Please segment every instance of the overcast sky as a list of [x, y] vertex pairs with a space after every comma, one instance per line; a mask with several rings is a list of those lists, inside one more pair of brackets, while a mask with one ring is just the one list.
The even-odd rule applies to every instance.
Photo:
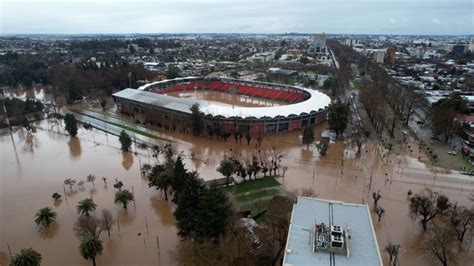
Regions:
[[127, 0], [52, 0], [48, 1], [32, 0], [0, 0], [0, 33], [67, 33], [71, 34], [90, 33], [282, 33], [289, 32], [312, 33], [324, 32], [328, 33], [391, 34], [474, 34], [474, 0], [292, 0], [222, 0], [218, 1], [204, 0], [148, 0], [131, 1]]

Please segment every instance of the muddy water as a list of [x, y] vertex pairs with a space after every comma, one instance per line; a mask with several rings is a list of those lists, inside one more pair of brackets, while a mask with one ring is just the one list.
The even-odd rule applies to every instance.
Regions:
[[[138, 149], [139, 156], [119, 151], [117, 138], [100, 132], [79, 129], [79, 139], [71, 139], [67, 136], [40, 130], [31, 135], [21, 130], [0, 137], [1, 163], [1, 186], [0, 239], [7, 241], [14, 252], [23, 247], [31, 246], [43, 254], [45, 265], [90, 265], [77, 252], [79, 241], [74, 235], [71, 229], [76, 217], [75, 206], [79, 200], [85, 197], [93, 197], [100, 209], [107, 208], [119, 219], [121, 231], [114, 227], [110, 241], [105, 234], [101, 235], [105, 246], [103, 255], [98, 258], [98, 265], [155, 265], [159, 262], [163, 265], [173, 264], [170, 255], [179, 241], [174, 224], [171, 204], [164, 201], [160, 193], [147, 187], [147, 182], [139, 176], [139, 164], [155, 162], [148, 155], [149, 151]], [[359, 203], [369, 203], [372, 207], [371, 192], [379, 190], [382, 195], [380, 205], [387, 211], [380, 224], [373, 213], [374, 224], [381, 253], [389, 241], [403, 245], [399, 260], [402, 265], [431, 265], [417, 251], [420, 227], [408, 217], [407, 190], [417, 192], [426, 187], [431, 187], [446, 194], [452, 200], [468, 205], [467, 195], [473, 191], [473, 185], [464, 183], [459, 174], [430, 167], [402, 154], [385, 154], [373, 143], [364, 144], [360, 157], [356, 156], [354, 151], [341, 142], [331, 144], [327, 156], [321, 157], [313, 147], [307, 148], [298, 142], [299, 131], [285, 134], [266, 136], [262, 144], [264, 151], [274, 147], [284, 155], [283, 165], [288, 167], [286, 175], [278, 180], [290, 191], [311, 187], [318, 197]], [[240, 145], [232, 140], [225, 142], [166, 132], [174, 141], [175, 148], [184, 154], [187, 168], [199, 171], [202, 178], [209, 180], [222, 177], [215, 170], [220, 159], [227, 153], [240, 154], [245, 157], [253, 152], [254, 138], [248, 146], [244, 139]], [[85, 183], [84, 188], [75, 187], [73, 192], [58, 205], [54, 207], [50, 195], [55, 192], [64, 194], [63, 180], [68, 177], [84, 180], [89, 173], [97, 175], [95, 188], [89, 183]], [[113, 182], [115, 178], [122, 180], [127, 188], [134, 191], [137, 204], [132, 204], [126, 212], [113, 204]], [[52, 206], [58, 213], [58, 224], [47, 232], [39, 232], [33, 221], [34, 211], [45, 206]], [[62, 130], [62, 124], [52, 121], [42, 121], [41, 127], [56, 130]], [[3, 243], [0, 247], [0, 263], [5, 264], [8, 257], [8, 249]], [[104, 186], [101, 176], [108, 177], [108, 186]], [[468, 261], [474, 258], [468, 257], [460, 265], [469, 265]], [[159, 239], [160, 255], [157, 250], [156, 235]], [[457, 178], [455, 183], [446, 178]], [[318, 133], [325, 125], [317, 127]], [[385, 263], [388, 257], [382, 253]]]
[[189, 90], [185, 91], [178, 91], [168, 92], [167, 95], [182, 98], [187, 98], [204, 100], [215, 103], [233, 105], [247, 107], [275, 106], [286, 105], [289, 103], [281, 101], [260, 98], [243, 95], [226, 93], [222, 92], [212, 91], [207, 91], [197, 90], [195, 91]]
[[[73, 234], [72, 227], [77, 217], [75, 207], [78, 201], [86, 197], [92, 197], [98, 205], [97, 215], [103, 209], [109, 209], [120, 222], [120, 233], [115, 225], [110, 240], [104, 232], [101, 237], [104, 241], [104, 253], [97, 258], [98, 265], [157, 265], [160, 261], [162, 266], [171, 264], [169, 252], [175, 249], [178, 240], [170, 205], [161, 198], [156, 190], [148, 188], [147, 183], [139, 176], [139, 162], [148, 161], [148, 158], [135, 156], [129, 153], [125, 154], [112, 146], [118, 146], [116, 137], [107, 137], [103, 134], [80, 129], [79, 139], [72, 139], [68, 137], [43, 131], [39, 131], [32, 136], [21, 130], [11, 135], [0, 136], [1, 163], [0, 198], [1, 205], [0, 220], [0, 238], [2, 242], [0, 249], [0, 265], [7, 265], [8, 251], [5, 242], [9, 244], [14, 253], [25, 247], [32, 247], [42, 253], [44, 265], [91, 265], [88, 261], [81, 258], [78, 249], [79, 240]], [[33, 221], [34, 214], [40, 207], [51, 206], [58, 214], [58, 224], [46, 232], [39, 232]], [[137, 204], [131, 204], [126, 212], [113, 203], [113, 183], [115, 178], [124, 182], [126, 188], [134, 192]], [[66, 186], [67, 197], [64, 196], [63, 180], [68, 177], [85, 181], [86, 176], [91, 173], [97, 176], [94, 186], [86, 181], [83, 187], [74, 186], [72, 193]], [[53, 192], [62, 193], [63, 199], [56, 207], [51, 198]], [[106, 187], [101, 177], [107, 177], [108, 181]], [[42, 122], [42, 126], [49, 127], [55, 125]], [[160, 247], [160, 256], [157, 247], [157, 235]], [[93, 141], [104, 143], [98, 146]]]

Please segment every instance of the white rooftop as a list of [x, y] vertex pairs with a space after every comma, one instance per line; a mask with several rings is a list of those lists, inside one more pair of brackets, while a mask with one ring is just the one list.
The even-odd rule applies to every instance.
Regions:
[[273, 118], [279, 116], [299, 115], [302, 113], [309, 113], [328, 107], [331, 101], [329, 97], [325, 94], [320, 92], [300, 87], [298, 88], [309, 93], [311, 97], [304, 101], [293, 104], [268, 107], [244, 107], [227, 104], [223, 104], [204, 100], [181, 98], [145, 91], [139, 88], [138, 90], [132, 89], [125, 89], [114, 94], [115, 97], [124, 98], [143, 103], [154, 105], [187, 113], [191, 113], [189, 109], [194, 103], [199, 103], [200, 109], [205, 115], [222, 116], [227, 118], [234, 117], [240, 117], [244, 118], [251, 117], [260, 118], [265, 117], [269, 117]]
[[[283, 264], [285, 266], [296, 265], [327, 265], [350, 266], [382, 266], [382, 261], [368, 206], [359, 204], [354, 204], [314, 198], [299, 197], [298, 202], [294, 205], [291, 220]], [[349, 259], [344, 255], [321, 251], [313, 252], [313, 245], [311, 235], [314, 231], [314, 227], [316, 223], [324, 223], [327, 225], [347, 226], [350, 234], [349, 246], [350, 252]], [[331, 256], [335, 257], [331, 261]]]

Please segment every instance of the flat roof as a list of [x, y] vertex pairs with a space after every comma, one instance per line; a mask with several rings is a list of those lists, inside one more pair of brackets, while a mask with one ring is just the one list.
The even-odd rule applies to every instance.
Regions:
[[300, 115], [301, 113], [305, 113], [309, 114], [313, 111], [318, 111], [329, 106], [331, 100], [326, 94], [316, 91], [300, 87], [296, 87], [310, 94], [310, 98], [299, 103], [269, 107], [245, 107], [202, 100], [175, 97], [151, 92], [140, 89], [125, 89], [113, 94], [115, 97], [127, 99], [138, 102], [153, 105], [186, 113], [191, 113], [190, 108], [193, 104], [197, 103], [200, 105], [200, 109], [205, 115], [220, 116], [227, 118], [236, 117], [246, 118], [251, 117], [259, 118], [268, 117], [274, 118], [280, 116]]
[[314, 227], [316, 223], [330, 225], [330, 219], [334, 225], [347, 227], [350, 235], [349, 246], [350, 252], [349, 259], [345, 255], [337, 254], [334, 255], [335, 265], [341, 266], [378, 266], [382, 265], [382, 261], [372, 222], [368, 205], [354, 204], [315, 198], [302, 197], [298, 197], [298, 202], [294, 204], [283, 263], [284, 266], [295, 265], [333, 265], [330, 259], [330, 252], [322, 251], [313, 252], [313, 244], [310, 239], [315, 239], [309, 235], [314, 233]]

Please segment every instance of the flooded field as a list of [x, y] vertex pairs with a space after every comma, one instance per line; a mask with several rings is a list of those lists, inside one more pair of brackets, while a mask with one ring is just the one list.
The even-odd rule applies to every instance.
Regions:
[[[148, 188], [147, 181], [140, 176], [139, 169], [143, 163], [153, 163], [155, 159], [149, 156], [151, 152], [144, 149], [137, 149], [138, 155], [120, 152], [117, 137], [94, 130], [79, 129], [78, 139], [51, 132], [64, 132], [62, 124], [52, 120], [44, 120], [37, 124], [43, 128], [29, 134], [23, 129], [0, 135], [1, 164], [0, 193], [0, 240], [0, 265], [8, 265], [8, 244], [14, 253], [25, 247], [31, 247], [42, 253], [44, 265], [91, 265], [78, 253], [79, 239], [75, 237], [72, 227], [77, 217], [75, 206], [83, 198], [92, 197], [98, 205], [97, 213], [105, 208], [111, 210], [114, 216], [119, 218], [120, 230], [115, 225], [110, 240], [103, 232], [104, 253], [96, 258], [98, 265], [169, 265], [174, 263], [173, 254], [179, 241], [174, 224], [172, 204], [165, 201], [157, 190]], [[415, 193], [428, 186], [445, 194], [452, 200], [467, 206], [471, 204], [466, 196], [474, 192], [474, 183], [469, 178], [456, 172], [437, 169], [418, 162], [417, 150], [412, 148], [411, 156], [386, 154], [373, 143], [363, 144], [361, 156], [357, 157], [352, 149], [342, 142], [331, 143], [327, 156], [321, 158], [315, 148], [301, 145], [298, 139], [299, 132], [265, 136], [261, 148], [268, 151], [274, 147], [284, 155], [282, 165], [289, 167], [284, 176], [278, 179], [290, 192], [312, 187], [318, 197], [372, 205], [371, 191], [380, 191], [382, 198], [379, 204], [387, 211], [379, 225], [373, 213], [374, 224], [380, 249], [385, 263], [388, 256], [382, 251], [389, 241], [401, 244], [400, 265], [432, 265], [418, 253], [420, 226], [408, 217], [407, 191], [411, 189]], [[175, 133], [161, 132], [173, 141], [174, 148], [185, 155], [186, 168], [198, 170], [202, 178], [209, 180], [222, 177], [215, 169], [225, 153], [246, 155], [252, 152], [255, 139], [249, 145], [244, 141], [239, 145], [232, 140], [225, 142]], [[46, 232], [39, 232], [33, 221], [34, 214], [38, 209], [50, 205], [58, 214], [58, 224]], [[115, 178], [124, 182], [126, 188], [134, 192], [137, 201], [126, 211], [112, 202], [115, 190], [112, 186]], [[85, 181], [87, 174], [97, 175], [95, 185], [85, 182], [83, 189], [75, 185], [73, 193], [63, 186], [63, 180], [69, 177]], [[51, 197], [54, 192], [62, 193], [63, 201], [55, 206]], [[468, 265], [474, 259], [471, 252], [459, 264]], [[149, 141], [162, 145], [166, 143], [151, 139]], [[326, 125], [322, 125], [317, 128], [318, 134]], [[101, 180], [102, 176], [107, 178], [107, 185]], [[68, 196], [64, 197], [64, 189]]]
[[234, 94], [222, 92], [212, 91], [207, 91], [199, 90], [193, 91], [187, 90], [189, 91], [174, 91], [166, 93], [167, 95], [182, 98], [189, 98], [194, 99], [205, 100], [211, 102], [223, 104], [233, 105], [245, 107], [251, 107], [274, 106], [287, 105], [288, 103], [281, 101], [266, 99], [244, 95]]

